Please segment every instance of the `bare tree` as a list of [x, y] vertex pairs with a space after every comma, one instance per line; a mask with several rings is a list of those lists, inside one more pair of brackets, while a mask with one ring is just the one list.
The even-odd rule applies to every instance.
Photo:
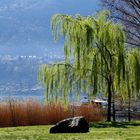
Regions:
[[125, 26], [125, 30], [127, 34], [127, 41], [128, 45], [130, 45], [136, 47], [140, 47], [140, 0], [102, 0], [103, 4], [103, 7], [110, 10], [112, 19], [123, 23]]

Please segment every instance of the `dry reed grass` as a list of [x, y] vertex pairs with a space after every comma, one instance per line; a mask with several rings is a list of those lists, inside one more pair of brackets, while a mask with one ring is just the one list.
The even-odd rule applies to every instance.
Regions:
[[43, 104], [35, 100], [24, 100], [20, 101], [18, 100], [10, 99], [10, 100], [2, 102], [0, 102], [0, 127], [7, 127], [18, 126], [37, 125], [47, 125], [54, 124], [63, 119], [70, 117], [82, 115], [83, 117], [84, 115], [88, 122], [95, 122], [100, 121], [104, 119], [103, 110], [99, 107], [96, 105], [91, 105], [71, 106], [69, 105], [67, 108], [62, 106], [61, 104]]

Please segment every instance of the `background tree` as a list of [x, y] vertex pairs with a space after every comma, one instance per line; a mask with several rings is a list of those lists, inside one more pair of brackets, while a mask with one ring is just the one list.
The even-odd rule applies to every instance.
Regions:
[[133, 49], [131, 49], [128, 54], [127, 65], [126, 64], [127, 72], [126, 74], [127, 78], [127, 85], [128, 101], [128, 121], [132, 120], [131, 119], [130, 111], [131, 107], [131, 100], [132, 98], [136, 99], [138, 95], [140, 88], [140, 50], [135, 48]]
[[106, 7], [109, 11], [110, 9], [111, 14], [111, 18], [116, 21], [122, 22], [125, 26], [125, 30], [127, 35], [127, 43], [131, 46], [135, 46], [140, 47], [140, 0], [103, 0], [103, 6], [106, 10]]
[[117, 85], [119, 84], [114, 84], [114, 89], [117, 96], [117, 99], [121, 98], [123, 102], [121, 103], [124, 103], [128, 105], [128, 121], [132, 120], [131, 119], [131, 102], [136, 100], [138, 96], [140, 89], [140, 50], [137, 48], [131, 48], [133, 49], [129, 49], [129, 51], [126, 51], [127, 58], [126, 56], [125, 61], [125, 80], [121, 81], [123, 80], [120, 81], [120, 86]]
[[124, 43], [125, 39], [123, 30], [121, 25], [114, 23], [107, 19], [107, 17], [110, 14], [106, 11], [102, 11], [95, 16], [81, 17], [80, 15], [72, 16], [58, 14], [52, 17], [52, 31], [54, 35], [55, 41], [57, 41], [59, 35], [62, 35], [64, 39], [64, 55], [65, 59], [64, 62], [61, 62], [49, 65], [41, 65], [39, 72], [39, 81], [44, 85], [46, 94], [46, 100], [53, 100], [58, 101], [58, 94], [61, 93], [62, 101], [66, 104], [67, 95], [74, 92], [76, 97], [83, 92], [87, 92], [89, 96], [94, 95], [98, 92], [107, 93], [108, 97], [108, 115], [107, 120], [111, 122], [111, 111], [112, 93], [113, 85], [117, 83], [121, 83], [121, 81], [125, 80], [125, 56], [126, 58]]

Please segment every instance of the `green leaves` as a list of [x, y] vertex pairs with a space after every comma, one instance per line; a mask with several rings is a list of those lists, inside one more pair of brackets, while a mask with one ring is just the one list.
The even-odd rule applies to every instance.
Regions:
[[[138, 91], [140, 84], [140, 71], [139, 73], [140, 64], [139, 59], [136, 52], [132, 52], [127, 59], [127, 53], [124, 45], [125, 35], [121, 25], [112, 22], [108, 20], [109, 12], [107, 11], [100, 11], [94, 18], [93, 16], [83, 17], [79, 15], [72, 16], [57, 14], [52, 17], [51, 24], [53, 36], [55, 41], [57, 41], [60, 35], [64, 37], [64, 62], [47, 65], [40, 66], [39, 73], [39, 80], [44, 86], [46, 91], [45, 92], [47, 95], [47, 100], [58, 100], [58, 96], [61, 95], [65, 104], [67, 99], [67, 94], [74, 93], [76, 99], [79, 94], [83, 92], [87, 92], [89, 96], [95, 94], [100, 91], [104, 93], [107, 88], [107, 81], [111, 78], [111, 82], [114, 86], [116, 92], [125, 92], [127, 86], [125, 86], [126, 80], [131, 79], [134, 75], [134, 81], [127, 83], [135, 83], [135, 89]], [[130, 69], [130, 73], [129, 78], [126, 78], [128, 73], [126, 75], [126, 69]], [[128, 65], [133, 63], [133, 69]]]

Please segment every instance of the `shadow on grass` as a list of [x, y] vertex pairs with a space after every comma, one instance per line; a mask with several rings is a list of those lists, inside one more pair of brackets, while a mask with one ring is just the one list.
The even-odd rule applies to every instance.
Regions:
[[92, 123], [91, 122], [90, 127], [99, 128], [112, 128], [110, 127], [119, 128], [127, 128], [136, 126], [140, 126], [140, 122], [103, 122], [99, 123]]

